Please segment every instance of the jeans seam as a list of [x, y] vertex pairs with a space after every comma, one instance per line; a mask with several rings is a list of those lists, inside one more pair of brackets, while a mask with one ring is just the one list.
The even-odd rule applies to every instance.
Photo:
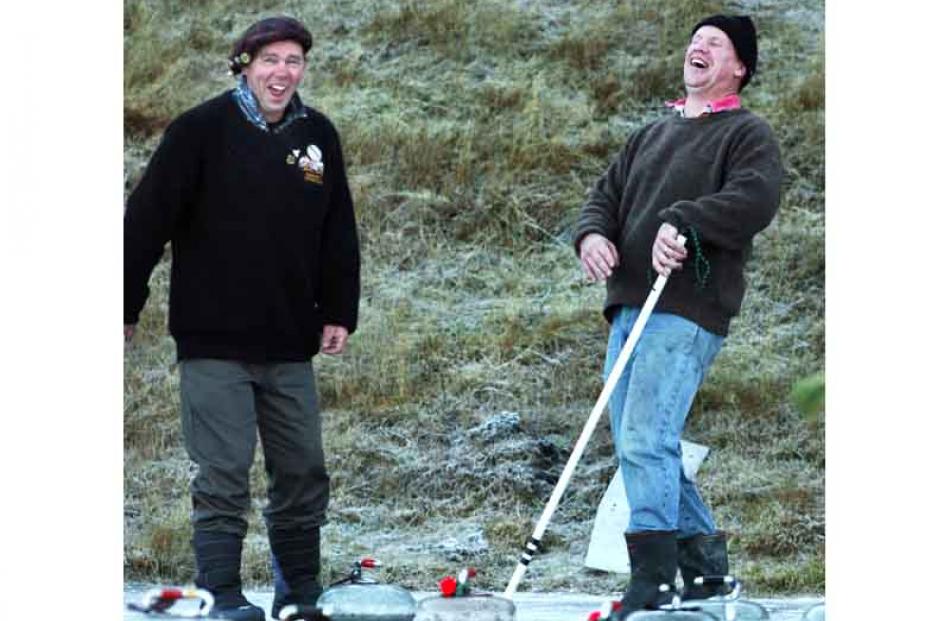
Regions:
[[[665, 427], [665, 438], [673, 438], [678, 442], [682, 433], [677, 433], [673, 422], [677, 423], [681, 413], [674, 410], [674, 406], [683, 400], [683, 388], [686, 372], [685, 367], [690, 359], [688, 355], [683, 355], [676, 358], [677, 364], [674, 377], [680, 379], [675, 383], [677, 390], [667, 393], [665, 401], [661, 404], [662, 410], [662, 417]], [[672, 460], [667, 460], [664, 464], [664, 512], [669, 517], [673, 530], [677, 527], [679, 520], [679, 509], [681, 490], [673, 501], [672, 497], [673, 487], [680, 488], [679, 472], [681, 461], [676, 464], [675, 472], [670, 472], [674, 464]], [[698, 331], [694, 328], [686, 353], [691, 354], [695, 351]], [[688, 414], [688, 410], [683, 417], [684, 423]], [[671, 483], [674, 479], [675, 474], [675, 483]]]

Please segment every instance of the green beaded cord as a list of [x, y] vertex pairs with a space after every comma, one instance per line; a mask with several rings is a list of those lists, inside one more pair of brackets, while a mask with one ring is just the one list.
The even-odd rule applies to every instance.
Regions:
[[[695, 251], [695, 257], [693, 262], [696, 279], [696, 289], [705, 289], [711, 272], [711, 266], [702, 251], [699, 239], [698, 233], [694, 227], [689, 226], [687, 230], [689, 236], [687, 239], [687, 245], [691, 240]], [[647, 267], [646, 272], [647, 282], [652, 289], [657, 274], [651, 265]]]
[[694, 227], [690, 226], [687, 228], [695, 250], [694, 266], [696, 277], [696, 284], [698, 289], [703, 289], [706, 287], [711, 270], [710, 264], [702, 252], [698, 234]]

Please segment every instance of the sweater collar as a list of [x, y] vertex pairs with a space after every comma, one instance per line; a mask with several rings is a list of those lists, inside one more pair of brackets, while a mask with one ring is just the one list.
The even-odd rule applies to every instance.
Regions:
[[[741, 97], [737, 94], [732, 94], [707, 104], [700, 116], [741, 108]], [[668, 101], [664, 104], [672, 109], [682, 117], [685, 116], [686, 97], [672, 101]]]
[[[260, 109], [258, 103], [246, 81], [246, 77], [241, 75], [237, 86], [232, 92], [233, 97], [247, 120], [263, 131], [269, 131], [269, 125]], [[290, 101], [283, 117], [273, 128], [274, 133], [280, 132], [294, 121], [306, 116], [306, 111], [299, 94], [295, 92]]]

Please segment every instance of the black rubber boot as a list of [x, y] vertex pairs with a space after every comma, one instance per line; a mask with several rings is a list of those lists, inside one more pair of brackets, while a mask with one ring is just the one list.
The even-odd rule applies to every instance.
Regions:
[[710, 535], [700, 534], [677, 541], [677, 560], [684, 582], [683, 599], [704, 599], [717, 595], [721, 595], [729, 592], [729, 587], [721, 585], [696, 585], [692, 582], [698, 576], [726, 576], [729, 571], [727, 552], [726, 535], [720, 531]]
[[253, 605], [242, 595], [240, 571], [243, 536], [231, 533], [208, 531], [195, 531], [193, 540], [197, 569], [196, 586], [209, 591], [215, 597], [215, 604], [207, 617], [214, 619], [227, 619], [235, 621], [265, 621], [265, 616], [262, 608]]
[[320, 567], [320, 534], [319, 527], [305, 529], [283, 529], [269, 528], [268, 532], [272, 553], [275, 577], [275, 594], [271, 614], [274, 619], [278, 619], [280, 610], [285, 606], [292, 604], [310, 607], [314, 606], [322, 591], [319, 575]]
[[[646, 531], [637, 533], [625, 533], [631, 569], [630, 582], [621, 600], [621, 607], [618, 617], [622, 619], [627, 615], [638, 610], [654, 610], [672, 601], [674, 583], [676, 574], [676, 531]], [[664, 584], [669, 586], [668, 592], [661, 592], [659, 587]]]

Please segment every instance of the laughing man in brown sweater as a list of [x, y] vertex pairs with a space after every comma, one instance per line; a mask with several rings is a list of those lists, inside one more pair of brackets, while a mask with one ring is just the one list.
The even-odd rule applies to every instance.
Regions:
[[[655, 608], [672, 598], [659, 592], [659, 584], [673, 585], [678, 567], [682, 572], [686, 598], [710, 597], [717, 588], [692, 584], [696, 576], [728, 574], [726, 540], [692, 482], [683, 473], [679, 443], [692, 400], [728, 332], [730, 320], [738, 313], [745, 289], [743, 270], [751, 251], [753, 236], [768, 225], [777, 211], [783, 170], [778, 145], [767, 122], [742, 107], [739, 94], [755, 73], [757, 57], [756, 31], [750, 17], [716, 15], [702, 20], [693, 28], [684, 58], [683, 73], [686, 97], [670, 104], [671, 114], [636, 130], [611, 165], [591, 189], [577, 223], [574, 244], [587, 278], [608, 283], [604, 312], [611, 325], [604, 375], [610, 372], [650, 290], [652, 278], [678, 271], [669, 281], [610, 400], [612, 434], [631, 511], [626, 536], [632, 578], [623, 598], [621, 616], [635, 610]], [[678, 234], [686, 237], [686, 244], [677, 243]]]

